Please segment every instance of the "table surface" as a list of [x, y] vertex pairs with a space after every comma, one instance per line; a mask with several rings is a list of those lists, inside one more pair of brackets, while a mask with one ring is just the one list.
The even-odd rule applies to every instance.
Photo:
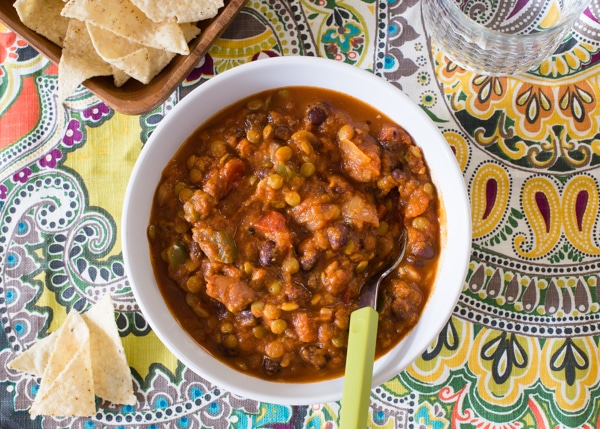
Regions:
[[[431, 43], [422, 22], [420, 1], [251, 0], [198, 66], [163, 105], [148, 114], [128, 117], [110, 109], [82, 86], [66, 107], [56, 105], [57, 68], [0, 24], [0, 330], [0, 428], [117, 427], [172, 428], [337, 428], [340, 402], [303, 406], [283, 406], [240, 398], [194, 374], [170, 354], [151, 331], [135, 303], [124, 269], [119, 236], [123, 198], [130, 171], [153, 129], [178, 101], [209, 78], [237, 65], [267, 56], [296, 55], [323, 56], [367, 69], [400, 88], [430, 116], [452, 147], [468, 188], [472, 209], [472, 252], [461, 296], [447, 325], [421, 357], [402, 373], [372, 391], [369, 428], [416, 428], [479, 427], [514, 428], [599, 427], [600, 381], [599, 363], [600, 311], [598, 292], [600, 265], [600, 101], [600, 9], [593, 3], [555, 55], [536, 70], [518, 77], [485, 77], [462, 70], [443, 56]], [[132, 371], [138, 403], [135, 407], [100, 406], [94, 419], [31, 417], [28, 412], [40, 380], [7, 369], [7, 362], [60, 325], [69, 310], [82, 311], [107, 291], [113, 294], [117, 311], [117, 321]]]

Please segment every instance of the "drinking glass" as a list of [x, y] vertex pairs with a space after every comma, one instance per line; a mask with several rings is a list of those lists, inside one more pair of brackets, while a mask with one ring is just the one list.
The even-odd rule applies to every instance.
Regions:
[[563, 40], [568, 36], [575, 21], [589, 5], [590, 0], [422, 0], [423, 19], [434, 43], [452, 60], [460, 66], [478, 73], [489, 75], [513, 75], [534, 69], [555, 52]]

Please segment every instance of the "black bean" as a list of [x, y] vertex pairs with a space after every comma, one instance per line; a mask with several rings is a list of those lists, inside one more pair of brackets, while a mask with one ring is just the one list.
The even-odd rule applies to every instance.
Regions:
[[349, 231], [347, 226], [343, 224], [339, 224], [332, 226], [327, 229], [327, 236], [332, 249], [337, 250], [341, 248], [347, 244], [349, 236]]
[[327, 356], [325, 351], [321, 348], [315, 345], [310, 345], [302, 347], [299, 354], [302, 360], [318, 369], [323, 369], [327, 364]]
[[273, 128], [273, 136], [277, 139], [284, 141], [286, 141], [291, 137], [292, 133], [292, 131], [286, 126], [278, 125]]
[[424, 265], [424, 260], [416, 257], [414, 255], [410, 255], [405, 259], [409, 262], [408, 263], [416, 267], [423, 267]]
[[237, 319], [237, 321], [241, 327], [251, 327], [256, 326], [257, 321], [256, 319], [250, 310], [243, 310], [238, 314]]
[[433, 245], [429, 242], [421, 242], [415, 243], [412, 247], [412, 254], [417, 257], [428, 260], [433, 258], [436, 253]]
[[238, 354], [238, 350], [236, 349], [227, 348], [226, 346], [221, 343], [217, 345], [219, 350], [223, 355], [230, 357], [236, 356]]
[[296, 284], [292, 283], [287, 285], [284, 291], [286, 297], [287, 297], [288, 301], [296, 303], [302, 306], [306, 305], [309, 301], [311, 296], [310, 292], [301, 284]]
[[246, 136], [246, 131], [242, 128], [236, 128], [232, 130], [231, 131], [228, 135], [233, 136], [236, 142], [238, 142], [243, 138]]
[[312, 269], [315, 265], [319, 259], [320, 255], [320, 251], [313, 241], [308, 239], [300, 243], [298, 247], [298, 251], [299, 261], [300, 265], [304, 271], [308, 271]]
[[201, 260], [204, 255], [198, 243], [194, 241], [190, 241], [189, 248], [190, 258], [195, 261]]
[[308, 112], [307, 117], [311, 124], [316, 126], [320, 125], [324, 122], [327, 117], [327, 114], [321, 107], [317, 106], [315, 107], [314, 107]]
[[228, 312], [228, 311], [225, 305], [218, 301], [213, 299], [210, 300], [210, 301], [212, 305], [214, 312], [217, 317], [222, 318], [226, 316]]
[[252, 129], [258, 129], [262, 130], [262, 128], [266, 125], [267, 121], [267, 116], [263, 113], [252, 113], [247, 116], [245, 120], [245, 125], [247, 130]]
[[317, 253], [308, 253], [310, 254], [305, 254], [300, 257], [300, 264], [301, 266], [304, 271], [308, 271], [312, 269], [315, 265], [318, 260], [320, 255]]
[[401, 169], [400, 168], [396, 168], [391, 172], [391, 176], [395, 179], [397, 180], [401, 179], [403, 174]]
[[262, 363], [264, 369], [266, 373], [270, 375], [274, 375], [280, 372], [281, 370], [281, 366], [279, 362], [272, 359], [264, 355]]
[[269, 267], [275, 262], [276, 258], [276, 242], [269, 240], [260, 245], [259, 254], [259, 263], [264, 267]]

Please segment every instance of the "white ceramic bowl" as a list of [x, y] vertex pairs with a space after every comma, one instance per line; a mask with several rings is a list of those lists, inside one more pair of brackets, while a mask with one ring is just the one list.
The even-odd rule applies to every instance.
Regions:
[[402, 92], [391, 84], [364, 70], [331, 60], [309, 57], [281, 57], [261, 60], [236, 67], [207, 81], [182, 100], [161, 122], [143, 149], [132, 173], [125, 197], [122, 228], [123, 253], [128, 277], [139, 306], [156, 334], [177, 358], [202, 377], [236, 394], [260, 401], [290, 405], [321, 403], [340, 400], [343, 388], [343, 377], [314, 383], [279, 383], [267, 381], [243, 374], [216, 360], [195, 343], [173, 318], [161, 295], [153, 273], [146, 234], [153, 195], [164, 168], [183, 142], [204, 122], [217, 112], [243, 98], [265, 90], [288, 86], [307, 86], [322, 87], [346, 93], [373, 106], [407, 130], [422, 149], [442, 201], [445, 218], [442, 227], [442, 249], [435, 286], [417, 325], [396, 347], [374, 363], [373, 387], [395, 376], [409, 365], [432, 343], [451, 315], [462, 289], [470, 253], [471, 231], [469, 204], [463, 179], [453, 154], [444, 138], [426, 114]]

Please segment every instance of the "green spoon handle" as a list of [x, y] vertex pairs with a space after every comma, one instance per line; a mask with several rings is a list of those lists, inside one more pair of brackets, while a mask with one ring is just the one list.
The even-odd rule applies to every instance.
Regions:
[[367, 420], [370, 401], [370, 396], [378, 322], [378, 312], [371, 307], [365, 307], [351, 312], [345, 376], [341, 406], [340, 429], [365, 429]]

